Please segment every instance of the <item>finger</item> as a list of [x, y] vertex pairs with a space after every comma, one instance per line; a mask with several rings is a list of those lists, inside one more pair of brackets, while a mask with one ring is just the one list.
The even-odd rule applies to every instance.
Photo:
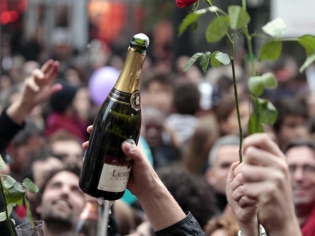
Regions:
[[261, 205], [262, 202], [263, 203], [267, 202], [272, 198], [273, 198], [278, 190], [277, 191], [277, 187], [274, 183], [268, 182], [257, 182], [253, 183], [246, 183], [242, 186], [243, 188], [243, 194], [251, 199], [257, 199]]
[[83, 143], [82, 146], [83, 150], [87, 150], [88, 149], [89, 141], [87, 141]]
[[287, 165], [284, 159], [280, 158], [278, 158], [273, 154], [267, 151], [258, 148], [254, 146], [249, 146], [246, 150], [244, 154], [244, 163], [253, 165], [264, 166], [266, 167], [271, 166], [275, 168], [279, 169], [283, 171], [286, 171], [287, 167]]
[[147, 159], [145, 159], [140, 150], [136, 145], [128, 142], [124, 142], [122, 146], [122, 149], [125, 155], [129, 158], [134, 160], [136, 165], [136, 163], [140, 164], [144, 163]]
[[47, 81], [47, 85], [49, 83], [51, 83], [51, 82], [57, 74], [56, 72], [56, 68], [55, 68], [56, 66], [54, 61], [52, 64], [52, 65], [47, 72], [46, 74], [45, 72], [45, 77]]
[[248, 206], [257, 207], [259, 202], [257, 201], [259, 200], [252, 199], [246, 196], [242, 196], [239, 200], [238, 203], [240, 207], [244, 207]]
[[237, 167], [239, 165], [239, 161], [236, 162], [231, 165], [227, 179], [227, 183], [231, 183], [235, 177], [234, 172], [234, 171]]
[[91, 125], [87, 127], [87, 132], [91, 134], [93, 130], [93, 125]]
[[57, 92], [62, 90], [62, 85], [60, 84], [56, 84], [52, 85], [50, 90], [49, 93], [49, 97], [50, 97]]
[[234, 176], [236, 176], [240, 173], [242, 173], [242, 169], [244, 165], [244, 163], [240, 163], [235, 169], [234, 172]]
[[50, 59], [47, 61], [46, 62], [41, 68], [41, 71], [45, 74], [48, 72], [53, 63], [53, 61], [54, 60]]
[[243, 146], [243, 153], [245, 153], [247, 148], [253, 146], [264, 150], [271, 153], [280, 158], [285, 159], [284, 155], [281, 151], [277, 145], [268, 135], [269, 134], [261, 133], [259, 134], [255, 134], [251, 135], [244, 139]]
[[235, 177], [234, 179], [231, 183], [231, 189], [234, 190], [241, 186], [242, 184], [243, 186], [244, 180], [242, 173], [240, 173], [236, 176]]
[[250, 182], [263, 182], [267, 181], [279, 184], [283, 183], [285, 179], [287, 176], [286, 174], [280, 171], [275, 170], [273, 167], [265, 167], [249, 165], [244, 165], [242, 172], [243, 178], [245, 183]]
[[40, 88], [35, 82], [33, 79], [30, 78], [26, 80], [25, 83], [25, 87], [33, 91], [33, 92], [37, 92], [41, 89]]
[[233, 191], [231, 196], [233, 197], [231, 198], [237, 202], [241, 199], [241, 197], [245, 196], [244, 193], [244, 188], [245, 187], [241, 186], [239, 187]]

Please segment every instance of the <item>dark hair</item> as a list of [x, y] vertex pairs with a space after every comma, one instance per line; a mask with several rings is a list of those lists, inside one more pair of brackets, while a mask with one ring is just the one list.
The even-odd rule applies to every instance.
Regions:
[[300, 116], [308, 120], [308, 116], [306, 103], [304, 99], [300, 99], [289, 97], [282, 99], [274, 103], [274, 105], [278, 111], [278, 115], [277, 120], [273, 126], [276, 132], [279, 132], [280, 129], [282, 124], [287, 116], [290, 115]]
[[144, 78], [143, 81], [142, 85], [144, 90], [147, 90], [149, 87], [153, 82], [157, 82], [161, 84], [171, 86], [169, 87], [174, 88], [174, 81], [173, 83], [174, 78], [172, 74], [168, 73], [152, 73], [154, 74], [149, 76], [151, 77]]
[[26, 120], [24, 129], [19, 132], [14, 138], [12, 141], [12, 144], [16, 147], [26, 144], [29, 138], [36, 136], [39, 136], [44, 137], [43, 134], [42, 130], [31, 120]]
[[175, 87], [173, 101], [177, 113], [182, 114], [195, 115], [195, 113], [199, 110], [200, 106], [200, 99], [201, 95], [196, 84], [193, 83], [188, 81], [182, 81], [178, 83], [177, 83]]
[[43, 174], [43, 179], [42, 183], [39, 187], [40, 190], [39, 191], [34, 197], [30, 199], [31, 201], [31, 210], [33, 215], [36, 219], [40, 219], [40, 215], [36, 212], [36, 208], [41, 204], [43, 193], [44, 193], [48, 182], [56, 175], [61, 172], [65, 171], [70, 172], [78, 176], [79, 178], [80, 174], [80, 169], [78, 166], [68, 167], [69, 166], [61, 168], [56, 168], [51, 170], [44, 175]]
[[203, 176], [199, 176], [190, 174], [185, 168], [181, 168], [177, 167], [168, 167], [160, 169], [156, 172], [162, 181], [178, 203], [183, 211], [190, 211], [194, 216], [202, 228], [206, 225], [207, 221], [214, 216], [215, 212], [215, 200], [213, 190], [208, 184]]
[[[236, 107], [235, 99], [234, 94], [229, 94], [223, 97], [223, 98], [215, 109], [214, 109], [218, 122], [225, 121]], [[238, 102], [240, 103], [247, 100], [247, 99], [244, 95], [240, 95], [238, 98]]]
[[298, 147], [308, 147], [314, 151], [315, 153], [315, 144], [313, 140], [309, 139], [294, 139], [290, 141], [283, 147], [283, 149], [282, 150], [285, 155], [291, 148]]

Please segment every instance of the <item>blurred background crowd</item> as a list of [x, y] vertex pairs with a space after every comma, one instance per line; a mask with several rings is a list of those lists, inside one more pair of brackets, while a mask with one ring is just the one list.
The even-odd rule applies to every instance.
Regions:
[[[43, 189], [41, 197], [45, 197], [46, 185], [50, 179], [42, 176], [54, 168], [80, 168], [84, 154], [81, 144], [89, 138], [86, 128], [91, 125], [99, 108], [116, 81], [123, 66], [129, 42], [133, 34], [140, 32], [147, 33], [151, 42], [143, 68], [141, 93], [142, 115], [141, 143], [158, 174], [185, 212], [190, 210], [208, 235], [236, 235], [238, 227], [227, 204], [225, 193], [225, 181], [231, 164], [238, 160], [239, 133], [236, 112], [231, 70], [229, 66], [222, 66], [217, 69], [210, 67], [204, 75], [199, 66], [195, 65], [185, 73], [181, 71], [191, 55], [197, 51], [229, 51], [225, 41], [210, 45], [206, 43], [202, 31], [193, 33], [189, 30], [180, 38], [176, 37], [178, 25], [187, 13], [189, 9], [176, 9], [173, 1], [156, 0], [152, 1], [60, 0], [49, 1], [23, 0], [0, 0], [0, 69], [0, 107], [3, 111], [20, 98], [24, 81], [50, 58], [60, 62], [59, 71], [53, 83], [62, 83], [63, 89], [52, 95], [47, 103], [35, 106], [25, 120], [25, 126], [13, 139], [7, 148], [6, 160], [10, 168], [10, 174], [20, 181], [25, 177], [30, 177]], [[287, 151], [287, 146], [297, 139], [310, 143], [314, 143], [315, 121], [315, 97], [314, 93], [315, 65], [307, 69], [305, 73], [299, 73], [299, 67], [305, 58], [304, 51], [298, 45], [287, 42], [284, 46], [282, 56], [275, 62], [256, 62], [257, 74], [273, 72], [278, 82], [278, 89], [264, 91], [263, 97], [273, 102], [279, 113], [277, 121], [273, 127], [265, 125], [264, 129], [280, 147]], [[114, 204], [114, 220], [119, 226], [119, 235], [125, 235], [134, 232], [138, 226], [139, 235], [149, 235], [153, 233], [135, 197], [129, 193]], [[237, 42], [235, 61], [240, 110], [244, 136], [246, 136], [247, 123], [252, 108], [246, 82], [251, 73], [246, 57], [244, 39], [240, 36]], [[306, 188], [302, 202], [312, 207], [315, 201], [315, 166], [315, 148], [311, 145], [306, 145], [310, 150], [310, 158], [303, 167], [304, 175], [295, 181]], [[249, 1], [249, 12], [252, 18], [250, 32], [257, 30], [269, 20], [271, 8], [270, 1]], [[72, 215], [76, 221], [71, 226], [77, 225], [82, 206], [74, 201]], [[37, 209], [43, 199], [30, 196], [33, 200], [34, 215], [38, 218], [44, 218]], [[24, 207], [15, 207], [16, 218], [24, 219], [26, 215]], [[214, 1], [215, 5], [224, 8], [235, 1]], [[207, 25], [209, 17], [200, 21], [199, 28]], [[254, 40], [257, 55], [261, 40]], [[296, 172], [293, 167], [297, 165], [293, 160], [292, 175]], [[95, 217], [85, 217], [81, 216], [95, 222]], [[294, 153], [293, 158], [300, 155]], [[305, 221], [301, 220], [301, 227]]]

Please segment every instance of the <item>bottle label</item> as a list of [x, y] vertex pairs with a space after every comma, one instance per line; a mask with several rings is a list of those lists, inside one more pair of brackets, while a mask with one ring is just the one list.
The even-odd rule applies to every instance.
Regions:
[[116, 158], [108, 156], [105, 158], [105, 162], [102, 171], [98, 186], [98, 189], [101, 190], [111, 192], [121, 192], [125, 190], [128, 182], [129, 177], [131, 170], [132, 162], [127, 160], [123, 158]]
[[118, 90], [114, 89], [113, 88], [109, 95], [109, 98], [114, 101], [127, 105], [130, 105], [131, 94], [129, 93], [122, 92]]

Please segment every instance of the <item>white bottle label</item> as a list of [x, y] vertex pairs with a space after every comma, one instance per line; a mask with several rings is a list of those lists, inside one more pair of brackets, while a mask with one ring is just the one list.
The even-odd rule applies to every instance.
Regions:
[[131, 167], [125, 166], [120, 166], [110, 165], [105, 163], [103, 167], [100, 179], [98, 186], [99, 191], [100, 190], [112, 192], [121, 192], [125, 190], [127, 185], [131, 169]]

